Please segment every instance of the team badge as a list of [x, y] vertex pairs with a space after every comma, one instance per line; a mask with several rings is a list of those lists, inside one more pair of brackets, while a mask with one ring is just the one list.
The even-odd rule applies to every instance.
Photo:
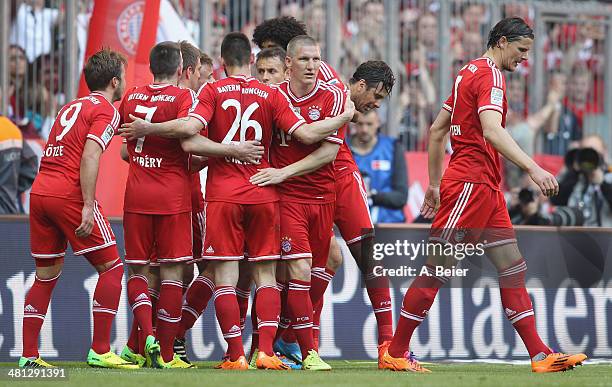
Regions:
[[286, 253], [290, 252], [292, 247], [291, 242], [291, 238], [287, 236], [286, 236], [281, 239], [281, 248], [284, 253]]
[[141, 28], [143, 17], [145, 2], [146, 1], [142, 0], [133, 2], [122, 11], [117, 19], [117, 37], [123, 48], [129, 55], [135, 55]]
[[321, 108], [315, 105], [309, 108], [308, 115], [309, 118], [314, 121], [319, 119], [321, 116]]

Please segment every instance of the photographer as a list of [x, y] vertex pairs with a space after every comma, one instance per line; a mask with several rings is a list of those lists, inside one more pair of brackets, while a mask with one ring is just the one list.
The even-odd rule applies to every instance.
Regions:
[[520, 190], [518, 194], [518, 203], [509, 210], [509, 214], [513, 225], [551, 225], [551, 220], [541, 214], [541, 194], [531, 187], [527, 187]]
[[580, 149], [571, 150], [565, 155], [566, 170], [559, 178], [559, 195], [551, 198], [551, 202], [558, 206], [566, 206], [579, 209], [584, 217], [583, 226], [612, 227], [612, 174], [605, 160], [606, 149], [603, 140], [597, 134], [583, 138]]

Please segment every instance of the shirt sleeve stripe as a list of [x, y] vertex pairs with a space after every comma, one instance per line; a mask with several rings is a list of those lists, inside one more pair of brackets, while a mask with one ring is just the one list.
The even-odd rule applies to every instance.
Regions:
[[87, 138], [95, 141], [96, 142], [102, 147], [103, 151], [106, 150], [106, 146], [102, 140], [98, 137], [90, 133], [87, 136]]
[[343, 144], [343, 140], [337, 137], [333, 137], [329, 136], [331, 137], [326, 137], [325, 140], [329, 142], [342, 145]]
[[208, 124], [206, 120], [200, 115], [194, 112], [191, 112], [187, 115], [190, 117], [192, 117], [198, 119], [204, 126], [208, 126]]
[[301, 119], [297, 122], [289, 129], [288, 134], [290, 135], [296, 130], [304, 124], [307, 122], [303, 119]]
[[447, 104], [443, 104], [443, 109], [447, 110], [447, 111], [452, 113], [452, 107]]
[[479, 107], [478, 112], [479, 115], [482, 111], [489, 110], [494, 110], [499, 112], [503, 114], [503, 110], [501, 107], [494, 105], [486, 105]]

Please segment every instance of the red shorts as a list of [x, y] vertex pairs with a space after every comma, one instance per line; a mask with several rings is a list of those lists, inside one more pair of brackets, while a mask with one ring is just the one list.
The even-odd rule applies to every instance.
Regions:
[[485, 248], [516, 242], [514, 230], [510, 220], [503, 193], [493, 189], [487, 185], [453, 180], [442, 180], [440, 191], [440, 208], [435, 217], [431, 229], [430, 240], [446, 243], [482, 243]]
[[312, 267], [326, 267], [331, 239], [330, 234], [333, 224], [335, 203], [317, 204], [311, 204], [287, 202], [281, 202], [280, 208], [281, 220], [281, 258], [285, 260], [307, 258], [312, 258]]
[[152, 256], [159, 263], [170, 263], [185, 262], [192, 259], [191, 220], [191, 211], [177, 214], [161, 215], [126, 213], [124, 215], [124, 236], [126, 253], [125, 258], [125, 263], [141, 265], [152, 263]]
[[276, 260], [280, 258], [280, 243], [279, 202], [255, 204], [244, 204], [224, 202], [207, 202], [205, 206], [205, 217], [203, 255], [205, 260], [214, 260], [225, 261], [240, 260], [246, 257], [250, 261]]
[[367, 238], [374, 236], [373, 224], [370, 215], [366, 190], [363, 180], [359, 171], [355, 171], [350, 174], [343, 176], [336, 180], [335, 184], [336, 192], [336, 204], [335, 208], [334, 221], [347, 245], [355, 243]]
[[203, 233], [205, 221], [205, 213], [202, 209], [202, 211], [192, 213], [192, 229], [193, 251], [193, 259], [188, 263], [193, 263], [201, 261], [203, 258], [202, 250], [203, 242]]
[[102, 213], [102, 209], [96, 200], [94, 207], [94, 226], [90, 235], [85, 238], [79, 238], [75, 235], [75, 231], [81, 223], [83, 203], [62, 198], [32, 194], [30, 198], [30, 231], [32, 256], [37, 259], [56, 259], [64, 257], [68, 241], [76, 255], [84, 255], [94, 265], [110, 262], [118, 259], [119, 255], [117, 251], [115, 237], [108, 221]]

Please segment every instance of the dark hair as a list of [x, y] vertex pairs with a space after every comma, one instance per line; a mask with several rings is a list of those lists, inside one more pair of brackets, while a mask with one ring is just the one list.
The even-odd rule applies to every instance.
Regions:
[[503, 19], [496, 24], [489, 33], [488, 39], [487, 48], [491, 48], [495, 47], [500, 39], [505, 36], [508, 42], [516, 41], [522, 38], [527, 38], [534, 39], [534, 35], [533, 31], [522, 18], [516, 17], [512, 17]]
[[301, 35], [307, 35], [306, 27], [303, 23], [290, 16], [285, 16], [266, 20], [254, 28], [253, 37], [253, 41], [260, 49], [265, 41], [272, 41], [285, 50], [287, 50], [288, 43], [295, 37]]
[[284, 66], [285, 64], [286, 51], [283, 49], [279, 47], [270, 47], [272, 48], [268, 48], [264, 49], [257, 54], [256, 62], [257, 62], [261, 59], [278, 58]]
[[108, 48], [104, 48], [97, 52], [88, 59], [83, 71], [84, 73], [86, 83], [90, 91], [96, 91], [105, 90], [113, 78], [121, 79], [122, 66], [127, 66], [127, 59], [120, 53], [113, 51]]
[[159, 43], [151, 49], [149, 58], [151, 71], [155, 77], [164, 78], [173, 76], [176, 72], [181, 63], [181, 50], [178, 43], [169, 41]]
[[211, 57], [204, 52], [202, 51], [200, 51], [200, 61], [202, 65], [207, 65], [211, 67], [213, 67], [213, 62]]
[[297, 47], [308, 46], [318, 46], [318, 43], [311, 37], [307, 35], [300, 35], [295, 37], [288, 43], [286, 51], [288, 56], [294, 56], [296, 51]]
[[200, 57], [200, 50], [196, 47], [187, 41], [185, 40], [179, 42], [179, 46], [183, 60], [183, 68], [182, 66], [183, 71], [186, 71], [188, 67], [191, 67], [193, 71], [195, 71], [198, 61]]
[[250, 43], [246, 35], [240, 32], [229, 32], [224, 38], [221, 45], [221, 55], [224, 61], [227, 66], [242, 66], [250, 64], [251, 48]]
[[350, 84], [355, 83], [362, 79], [364, 80], [369, 88], [377, 87], [382, 82], [383, 87], [390, 95], [395, 82], [395, 77], [391, 69], [384, 61], [376, 60], [370, 60], [359, 65], [349, 81]]

